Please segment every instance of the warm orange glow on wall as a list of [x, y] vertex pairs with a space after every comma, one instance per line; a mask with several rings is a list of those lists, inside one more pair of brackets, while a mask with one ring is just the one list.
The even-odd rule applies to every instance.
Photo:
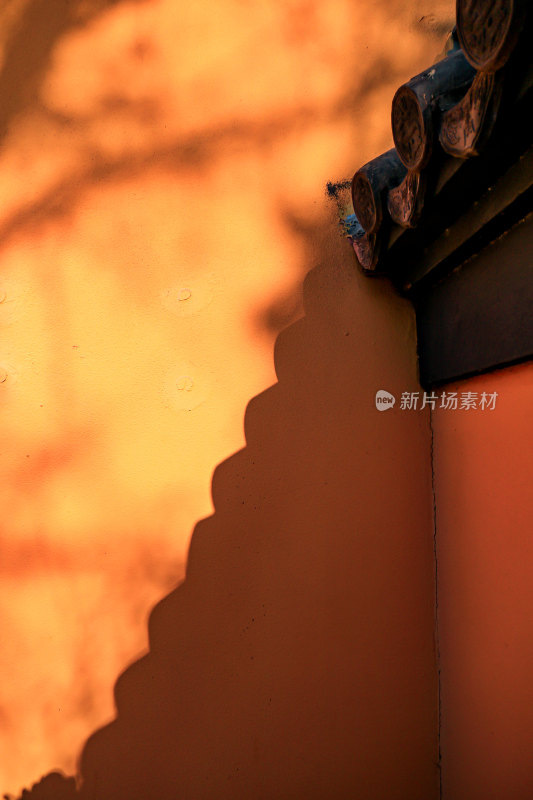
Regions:
[[54, 766], [71, 772], [85, 737], [114, 714], [112, 686], [119, 672], [147, 646], [146, 617], [152, 604], [182, 578], [191, 531], [196, 520], [211, 513], [210, 480], [215, 464], [244, 445], [242, 422], [247, 400], [275, 381], [272, 353], [276, 333], [301, 314], [301, 280], [314, 261], [309, 233], [324, 225], [325, 181], [349, 176], [354, 167], [390, 146], [389, 102], [397, 85], [431, 61], [442, 46], [452, 19], [453, 2], [382, 3], [308, 2], [188, 4], [84, 0], [79, 2], [12, 0], [0, 12], [0, 348], [2, 430], [0, 500], [3, 511], [0, 550], [2, 637], [0, 664], [3, 685], [0, 790], [15, 792]]
[[434, 419], [439, 581], [439, 624], [441, 645], [443, 774], [445, 795], [458, 800], [495, 800], [502, 797], [525, 798], [531, 794], [531, 781], [533, 709], [531, 679], [533, 660], [531, 621], [533, 612], [531, 522], [533, 515], [533, 493], [530, 482], [531, 466], [533, 371], [531, 363], [473, 378], [449, 389], [474, 392], [499, 393], [494, 411], [437, 411]]

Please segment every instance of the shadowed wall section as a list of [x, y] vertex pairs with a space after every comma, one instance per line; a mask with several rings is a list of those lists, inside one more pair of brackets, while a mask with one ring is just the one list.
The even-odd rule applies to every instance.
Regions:
[[195, 526], [185, 582], [156, 606], [150, 617], [150, 652], [124, 672], [116, 684], [117, 720], [90, 738], [81, 760], [84, 799], [133, 798], [324, 798], [368, 800], [426, 800], [437, 797], [437, 690], [433, 642], [434, 596], [429, 420], [426, 414], [393, 410], [377, 413], [373, 398], [378, 387], [396, 393], [417, 389], [413, 317], [410, 308], [385, 284], [369, 281], [356, 273], [345, 243], [336, 236], [333, 219], [328, 238], [314, 243], [319, 262], [305, 282], [306, 317], [279, 335], [276, 346], [277, 384], [250, 401], [245, 417], [246, 447], [216, 469], [212, 486], [215, 514]]
[[494, 411], [435, 412], [435, 484], [436, 488], [439, 595], [439, 621], [442, 688], [443, 796], [459, 800], [527, 800], [532, 796], [533, 766], [533, 647], [531, 627], [533, 605], [531, 527], [533, 516], [533, 493], [531, 489], [531, 468], [533, 365], [529, 363], [486, 374], [446, 388], [462, 392], [499, 393]]

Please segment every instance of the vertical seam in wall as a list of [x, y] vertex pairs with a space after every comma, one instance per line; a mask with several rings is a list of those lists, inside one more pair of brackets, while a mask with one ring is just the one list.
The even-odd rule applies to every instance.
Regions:
[[437, 734], [438, 756], [439, 786], [439, 796], [440, 800], [443, 798], [442, 776], [442, 761], [441, 740], [442, 718], [441, 685], [441, 666], [440, 647], [439, 624], [439, 592], [438, 569], [437, 534], [437, 516], [435, 474], [434, 448], [433, 408], [429, 409], [430, 441], [431, 479], [433, 513], [433, 538], [434, 560], [435, 604], [435, 610], [434, 629], [437, 675]]

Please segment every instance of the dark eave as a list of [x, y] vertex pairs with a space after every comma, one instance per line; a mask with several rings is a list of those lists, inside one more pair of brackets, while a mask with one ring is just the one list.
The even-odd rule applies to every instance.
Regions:
[[[352, 181], [352, 197], [356, 220], [362, 227], [351, 239], [361, 267], [369, 274], [389, 275], [397, 286], [408, 293], [432, 272], [434, 277], [454, 267], [469, 255], [469, 240], [473, 251], [531, 208], [531, 146], [533, 142], [531, 103], [533, 84], [533, 69], [530, 52], [531, 15], [526, 16], [526, 3], [513, 1], [457, 0], [457, 28], [454, 49], [440, 61], [399, 88], [392, 102], [392, 123], [395, 148], [358, 169]], [[480, 32], [477, 27], [491, 20], [494, 30]], [[470, 49], [465, 52], [459, 43], [465, 41]]]
[[533, 357], [533, 60], [530, 52], [533, 17], [526, 0], [457, 0], [457, 23], [449, 55], [400, 87], [393, 98], [391, 118], [395, 147], [361, 167], [352, 178], [353, 214], [348, 215], [344, 224], [361, 267], [367, 275], [385, 275], [414, 302], [417, 318], [420, 377], [423, 386], [432, 386]]

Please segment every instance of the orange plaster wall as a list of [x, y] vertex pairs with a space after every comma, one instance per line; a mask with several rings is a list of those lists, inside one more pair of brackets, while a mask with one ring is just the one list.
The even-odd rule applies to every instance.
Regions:
[[527, 800], [533, 793], [533, 542], [533, 463], [531, 445], [533, 438], [533, 364], [524, 364], [465, 381], [446, 390], [499, 392], [495, 411], [436, 411], [433, 418], [437, 516], [438, 570], [438, 609], [441, 659], [443, 779], [444, 797], [450, 800]]
[[[114, 717], [113, 685], [118, 675], [148, 647], [146, 619], [152, 606], [183, 579], [193, 525], [214, 510], [209, 485], [215, 466], [244, 445], [243, 418], [247, 401], [277, 380], [272, 356], [277, 334], [303, 314], [302, 279], [315, 264], [330, 265], [321, 278], [328, 291], [309, 290], [314, 323], [303, 323], [301, 347], [276, 346], [285, 410], [248, 414], [260, 430], [257, 464], [275, 433], [283, 458], [285, 429], [295, 421], [287, 409], [292, 401], [305, 424], [292, 443], [293, 493], [271, 483], [268, 494], [283, 505], [246, 525], [266, 542], [265, 568], [249, 554], [234, 562], [255, 586], [269, 578], [277, 588], [279, 626], [258, 640], [256, 656], [281, 651], [296, 637], [303, 639], [291, 672], [276, 677], [300, 714], [336, 658], [322, 705], [291, 724], [289, 711], [277, 711], [270, 738], [306, 727], [322, 778], [338, 763], [346, 791], [370, 763], [367, 796], [388, 785], [411, 786], [426, 800], [433, 780], [434, 724], [431, 555], [428, 542], [428, 425], [371, 408], [376, 388], [407, 389], [415, 382], [413, 321], [405, 306], [355, 275], [354, 258], [325, 199], [326, 181], [349, 178], [355, 168], [391, 146], [390, 101], [399, 84], [434, 61], [453, 22], [454, 0], [364, 3], [345, 0], [175, 4], [174, 0], [9, 0], [0, 7], [0, 481], [1, 679], [0, 791], [16, 792], [53, 767], [73, 772], [87, 736]], [[227, 570], [235, 517], [220, 515], [220, 492], [213, 523]], [[198, 626], [212, 585], [187, 579], [204, 597], [193, 602], [190, 617]], [[278, 473], [271, 459], [254, 480], [255, 494]], [[302, 781], [310, 764], [293, 752], [298, 766], [278, 768]], [[302, 358], [314, 371], [308, 397], [303, 395]], [[297, 608], [305, 622], [299, 634], [293, 624]], [[203, 549], [204, 535], [195, 535], [193, 553]], [[137, 705], [127, 689], [125, 707]]]
[[434, 588], [429, 418], [427, 412], [376, 411], [374, 399], [378, 387], [396, 394], [417, 389], [412, 309], [384, 283], [370, 281], [352, 268], [344, 242], [330, 232], [313, 240], [316, 265], [305, 280], [305, 316], [277, 338], [275, 359], [278, 382], [250, 402], [245, 415], [246, 446], [216, 468], [212, 486], [215, 514], [199, 523], [193, 532], [185, 582], [156, 605], [150, 616], [150, 651], [121, 675], [115, 688], [117, 719], [91, 737], [82, 757], [83, 797], [90, 800], [176, 796], [268, 800], [275, 796], [372, 800], [427, 800], [437, 797], [437, 688], [434, 643]]

